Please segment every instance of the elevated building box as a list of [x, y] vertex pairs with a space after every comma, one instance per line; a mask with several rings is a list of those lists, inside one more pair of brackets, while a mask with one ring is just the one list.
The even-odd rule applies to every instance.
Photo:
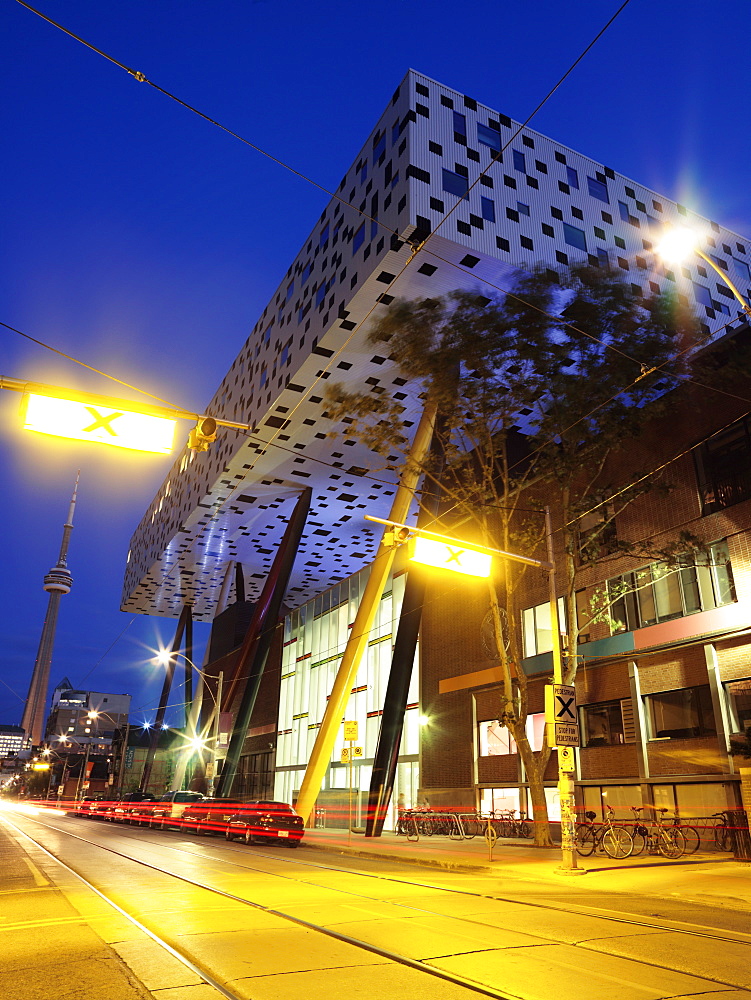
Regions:
[[[738, 325], [735, 302], [698, 258], [671, 272], [655, 256], [652, 246], [665, 224], [697, 223], [707, 235], [704, 247], [744, 292], [751, 283], [751, 243], [723, 227], [530, 128], [522, 129], [505, 114], [410, 70], [405, 76], [251, 332], [205, 412], [252, 426], [249, 434], [224, 429], [208, 453], [181, 452], [132, 538], [125, 575], [122, 610], [175, 617], [188, 602], [199, 620], [212, 621], [233, 562], [244, 566], [247, 600], [256, 601], [295, 498], [304, 484], [313, 487], [313, 503], [286, 599], [285, 644], [304, 637], [304, 648], [293, 659], [286, 644], [281, 678], [278, 739], [294, 735], [294, 748], [277, 753], [278, 794], [293, 797], [323, 711], [328, 673], [342, 652], [340, 633], [352, 622], [360, 584], [378, 538], [362, 514], [387, 515], [395, 479], [363, 445], [330, 438], [324, 395], [329, 383], [391, 395], [403, 404], [408, 420], [419, 412], [419, 387], [405, 383], [390, 361], [367, 343], [368, 323], [396, 298], [439, 295], [460, 287], [503, 291], [518, 272], [539, 263], [555, 268], [582, 261], [619, 268], [625, 279], [645, 292], [672, 288], [697, 310], [709, 339]], [[477, 693], [493, 691], [493, 668], [476, 639], [482, 599], [465, 596], [468, 614], [425, 614], [414, 716], [437, 714], [447, 726], [422, 726], [406, 738], [403, 780], [408, 799], [525, 805], [523, 776], [518, 766], [482, 761], [480, 724], [495, 720], [477, 717]], [[618, 636], [593, 635], [588, 657], [603, 671], [594, 704], [618, 704], [624, 747], [587, 747], [580, 766], [588, 803], [609, 784], [634, 794], [675, 797], [675, 783], [732, 785], [731, 765], [716, 735], [717, 751], [658, 779], [649, 770], [657, 751], [646, 745], [644, 714], [655, 709], [647, 694], [635, 692], [631, 666], [650, 650], [645, 680], [665, 647], [688, 638], [653, 640], [641, 626]], [[729, 492], [705, 476], [698, 486], [693, 461], [688, 455], [679, 468], [684, 513], [707, 524], [708, 541], [728, 540], [738, 595], [745, 594], [746, 520], [725, 514]], [[375, 653], [354, 685], [372, 692], [354, 709], [366, 733], [358, 785], [366, 789], [389, 658], [386, 624], [398, 619], [399, 586], [393, 586], [393, 600], [373, 634]], [[731, 660], [734, 683], [745, 684], [744, 601], [739, 595], [731, 633], [712, 626], [707, 634], [737, 637], [718, 640], [711, 704], [726, 729], [747, 698], [740, 686], [728, 695], [723, 664]], [[722, 426], [719, 410], [699, 411], [686, 414], [688, 446]], [[675, 528], [673, 500], [661, 513], [664, 532]], [[335, 790], [344, 780], [333, 760], [327, 783]], [[529, 666], [545, 670], [544, 652], [530, 656]], [[692, 690], [679, 667], [670, 682]], [[640, 531], [660, 512], [643, 510]]]

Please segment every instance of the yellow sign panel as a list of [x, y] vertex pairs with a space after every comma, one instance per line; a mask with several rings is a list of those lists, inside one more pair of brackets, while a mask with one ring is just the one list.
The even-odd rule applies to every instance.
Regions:
[[462, 547], [460, 543], [449, 543], [421, 536], [416, 536], [411, 543], [413, 547], [410, 556], [411, 560], [422, 564], [478, 577], [489, 577], [491, 570], [491, 556], [475, 549]]
[[344, 721], [344, 739], [350, 741], [356, 741], [358, 738], [358, 721]]
[[151, 415], [136, 411], [109, 407], [98, 404], [29, 393], [26, 398], [25, 429], [70, 439], [107, 444], [126, 449], [166, 454], [172, 452], [176, 420]]
[[32, 769], [36, 771], [46, 771], [50, 769], [50, 764], [43, 762], [37, 762], [32, 765]]

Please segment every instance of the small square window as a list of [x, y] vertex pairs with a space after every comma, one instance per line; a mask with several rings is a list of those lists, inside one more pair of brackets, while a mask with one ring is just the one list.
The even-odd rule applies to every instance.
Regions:
[[501, 150], [501, 140], [500, 133], [496, 130], [478, 122], [477, 125], [477, 134], [478, 142], [498, 152]]
[[577, 227], [564, 223], [563, 228], [565, 242], [569, 245], [578, 249], [586, 251], [587, 248], [585, 232]]
[[533, 241], [529, 238], [524, 236], [520, 236], [520, 242], [521, 246], [525, 248], [530, 250], [534, 250]]
[[583, 220], [583, 214], [581, 210], [577, 208], [572, 206], [571, 210], [572, 216], [580, 220]]
[[469, 224], [462, 221], [457, 221], [457, 231], [464, 235], [471, 236], [472, 232], [471, 226]]
[[466, 118], [464, 114], [454, 111], [453, 114], [453, 128], [454, 132], [466, 137]]
[[510, 245], [508, 240], [502, 237], [498, 236], [496, 238], [496, 244], [498, 248], [506, 252], [510, 252]]
[[441, 213], [445, 212], [444, 202], [431, 196], [430, 201], [430, 208]]
[[566, 194], [570, 194], [570, 189], [568, 184], [560, 180], [558, 182], [558, 188], [562, 193]]
[[599, 200], [609, 204], [609, 196], [606, 182], [602, 180], [587, 176], [587, 181], [589, 194], [593, 197]]
[[555, 234], [553, 228], [546, 224], [542, 224], [541, 228], [544, 235], [552, 238]]
[[548, 170], [547, 165], [543, 162], [539, 160], [536, 160], [535, 163], [536, 168], [540, 173], [547, 174]]
[[517, 222], [519, 221], [519, 215], [517, 211], [507, 206], [506, 211], [506, 216], [509, 220]]
[[567, 182], [570, 187], [575, 189], [579, 189], [578, 173], [573, 167], [567, 166], [566, 168]]
[[517, 202], [517, 209], [520, 215], [530, 216], [530, 210], [529, 205], [521, 202]]
[[480, 262], [480, 259], [473, 255], [467, 253], [460, 262], [460, 265], [470, 268], [474, 268], [476, 264]]
[[443, 168], [442, 173], [442, 182], [443, 190], [462, 198], [467, 195], [468, 187], [468, 178], [459, 174]]
[[441, 145], [433, 141], [429, 141], [429, 151], [438, 155], [443, 155], [443, 150]]
[[482, 218], [490, 222], [496, 222], [495, 208], [493, 200], [483, 196], [481, 199], [481, 210]]

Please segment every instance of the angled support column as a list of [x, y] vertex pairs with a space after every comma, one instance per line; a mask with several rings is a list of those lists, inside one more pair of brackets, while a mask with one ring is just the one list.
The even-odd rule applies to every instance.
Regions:
[[141, 791], [146, 791], [150, 780], [158, 742], [162, 729], [175, 669], [176, 655], [179, 651], [188, 620], [192, 620], [192, 605], [185, 604], [182, 608], [171, 649], [171, 654], [165, 668], [165, 676], [155, 721], [151, 731], [149, 745], [139, 787]]
[[[316, 739], [301, 787], [296, 806], [298, 812], [308, 824], [327, 769], [338, 730], [342, 721], [353, 683], [367, 644], [380, 599], [394, 560], [394, 545], [383, 538], [374, 559], [364, 591]], [[431, 441], [436, 410], [435, 402], [428, 398], [392, 504], [389, 520], [402, 523], [408, 515]]]
[[[277, 625], [282, 603], [308, 514], [313, 491], [308, 487], [300, 495], [286, 529], [260, 597], [256, 604], [252, 620], [240, 651], [235, 669], [235, 679], [240, 678], [247, 665], [249, 670], [220, 778], [215, 791], [216, 797], [230, 797], [240, 758], [255, 704], [274, 631]], [[222, 709], [218, 704], [217, 713]]]
[[[413, 564], [408, 572], [381, 719], [371, 778], [366, 821], [366, 837], [381, 837], [388, 806], [392, 797], [404, 720], [420, 627], [428, 574], [420, 567]], [[427, 496], [424, 486], [417, 526], [425, 528], [435, 520], [439, 507], [439, 490], [435, 484]], [[441, 452], [438, 436], [434, 433], [431, 446], [431, 456], [436, 460]]]

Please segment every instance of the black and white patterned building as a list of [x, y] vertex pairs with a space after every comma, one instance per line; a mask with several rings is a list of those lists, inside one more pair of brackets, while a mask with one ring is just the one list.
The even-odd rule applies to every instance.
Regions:
[[621, 268], [627, 281], [648, 293], [670, 285], [695, 305], [710, 334], [736, 322], [738, 308], [728, 289], [698, 257], [670, 272], [655, 255], [652, 248], [664, 224], [693, 224], [705, 234], [702, 247], [745, 293], [751, 283], [751, 242], [547, 137], [470, 98], [410, 70], [405, 77], [269, 302], [205, 411], [217, 417], [251, 424], [252, 433], [223, 429], [207, 453], [182, 451], [131, 540], [122, 601], [122, 610], [176, 617], [185, 603], [192, 603], [197, 620], [212, 620], [229, 564], [239, 560], [245, 568], [248, 599], [257, 597], [297, 493], [311, 485], [314, 502], [285, 603], [296, 608], [370, 562], [376, 538], [362, 514], [387, 515], [394, 476], [381, 468], [383, 462], [359, 444], [327, 437], [333, 426], [325, 414], [324, 389], [334, 382], [391, 395], [416, 412], [415, 388], [405, 384], [388, 360], [367, 344], [369, 318], [395, 298], [442, 294], [458, 287], [497, 290], [509, 288], [515, 271], [543, 261], [552, 268], [587, 259]]

